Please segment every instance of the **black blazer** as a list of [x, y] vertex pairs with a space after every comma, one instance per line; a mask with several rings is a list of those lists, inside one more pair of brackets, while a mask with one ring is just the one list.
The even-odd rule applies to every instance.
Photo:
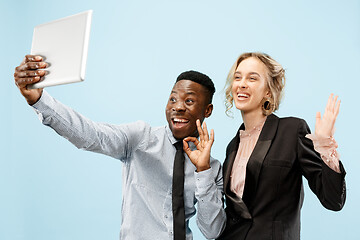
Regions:
[[[240, 140], [238, 131], [228, 146], [226, 152], [226, 157], [223, 168], [224, 180], [224, 188], [226, 201], [227, 224], [223, 233], [218, 239], [238, 240], [242, 239], [251, 240], [296, 240], [300, 239], [300, 211], [303, 201], [302, 175], [306, 178], [310, 187], [325, 208], [336, 211], [341, 210], [344, 204], [346, 195], [345, 182], [345, 171], [340, 161], [341, 174], [337, 173], [325, 164], [318, 153], [314, 149], [312, 141], [304, 137], [311, 131], [304, 120], [296, 118], [279, 118], [273, 114], [268, 116], [247, 165], [244, 193], [242, 198], [237, 197], [230, 189], [230, 176]], [[243, 123], [239, 129], [244, 129]]]

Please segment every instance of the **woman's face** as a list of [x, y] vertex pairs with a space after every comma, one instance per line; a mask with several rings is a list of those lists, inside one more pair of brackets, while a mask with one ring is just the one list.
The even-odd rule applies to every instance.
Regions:
[[240, 62], [236, 70], [234, 75], [234, 79], [232, 85], [232, 93], [234, 100], [235, 105], [237, 109], [241, 110], [243, 113], [256, 112], [262, 113], [261, 107], [261, 103], [262, 99], [266, 96], [270, 96], [270, 92], [267, 86], [268, 69], [265, 64], [258, 59], [254, 57], [250, 57]]

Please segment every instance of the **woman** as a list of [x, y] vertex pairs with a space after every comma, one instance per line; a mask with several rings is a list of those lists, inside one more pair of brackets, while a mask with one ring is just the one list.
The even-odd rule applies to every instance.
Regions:
[[[237, 60], [231, 69], [227, 81], [226, 97], [228, 110], [234, 105], [241, 112], [243, 123], [235, 136], [228, 145], [223, 169], [227, 219], [226, 227], [219, 239], [229, 239], [234, 240], [241, 239], [252, 240], [275, 239], [300, 239], [300, 211], [303, 199], [302, 175], [306, 178], [310, 187], [325, 208], [336, 211], [342, 210], [345, 200], [345, 171], [339, 159], [336, 151], [337, 145], [333, 138], [334, 126], [339, 111], [340, 103], [331, 93], [323, 117], [318, 112], [316, 116], [315, 134], [310, 134], [309, 128], [304, 120], [292, 117], [280, 118], [271, 113], [278, 109], [285, 81], [284, 68], [267, 54], [257, 53], [244, 53]], [[209, 137], [205, 124], [201, 130], [200, 121], [198, 124], [200, 142], [194, 138], [184, 138], [184, 150], [194, 163], [200, 161], [205, 164], [209, 163], [210, 149], [214, 139], [213, 131]], [[196, 151], [191, 151], [188, 146], [189, 141], [194, 142], [197, 147]]]

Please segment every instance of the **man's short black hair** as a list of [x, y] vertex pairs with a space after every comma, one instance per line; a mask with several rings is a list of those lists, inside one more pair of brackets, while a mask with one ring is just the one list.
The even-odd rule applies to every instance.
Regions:
[[207, 90], [208, 94], [209, 105], [211, 102], [212, 104], [212, 99], [215, 92], [215, 87], [213, 81], [206, 75], [202, 73], [192, 70], [181, 73], [177, 78], [176, 81], [177, 82], [181, 80], [189, 80], [197, 83], [203, 86]]

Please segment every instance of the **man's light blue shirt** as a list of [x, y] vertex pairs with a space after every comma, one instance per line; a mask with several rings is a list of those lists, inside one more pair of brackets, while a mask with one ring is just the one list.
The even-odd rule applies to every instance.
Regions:
[[[60, 135], [66, 138], [78, 148], [108, 155], [120, 160], [124, 163], [122, 171], [122, 222], [120, 232], [120, 239], [144, 240], [149, 239], [173, 239], [172, 193], [172, 186], [173, 164], [176, 150], [173, 144], [177, 141], [173, 136], [168, 126], [152, 127], [143, 121], [127, 124], [116, 125], [94, 122], [84, 117], [51, 97], [47, 92], [43, 91], [41, 98], [33, 106], [43, 124], [52, 128]], [[226, 216], [223, 206], [223, 182], [221, 164], [216, 159], [211, 159], [211, 169], [199, 173], [185, 153], [185, 172], [184, 195], [186, 224], [187, 228], [186, 239], [192, 239], [192, 233], [188, 226], [189, 220], [196, 212], [195, 206], [197, 202], [197, 216], [196, 221], [199, 228], [206, 238], [217, 238], [225, 227]], [[194, 145], [190, 146], [194, 149]]]

